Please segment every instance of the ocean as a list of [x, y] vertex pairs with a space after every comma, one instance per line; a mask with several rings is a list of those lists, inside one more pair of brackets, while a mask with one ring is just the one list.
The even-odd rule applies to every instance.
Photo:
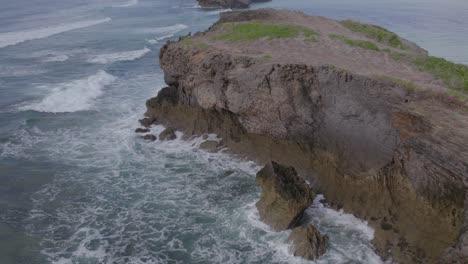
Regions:
[[[76, 0], [0, 1], [0, 264], [71, 263], [75, 264], [110, 263], [310, 263], [289, 254], [287, 241], [288, 231], [275, 233], [260, 221], [254, 205], [259, 197], [259, 189], [255, 184], [255, 174], [260, 165], [247, 160], [240, 160], [223, 153], [209, 153], [198, 148], [204, 138], [194, 138], [184, 141], [180, 132], [177, 140], [166, 142], [146, 142], [133, 132], [145, 110], [145, 101], [154, 96], [164, 86], [163, 75], [158, 62], [159, 49], [167, 41], [189, 33], [207, 29], [225, 10], [201, 10], [193, 0]], [[273, 2], [255, 5], [251, 8], [271, 7], [302, 11], [311, 14], [343, 19], [350, 18], [383, 26], [420, 45], [434, 55], [468, 65], [468, 2], [463, 0], [391, 0], [273, 0]], [[366, 223], [345, 212], [332, 210], [319, 203], [320, 195], [307, 211], [308, 219], [330, 237], [330, 250], [315, 263], [382, 263], [370, 244], [375, 232]], [[151, 128], [155, 134], [163, 130], [161, 125]]]

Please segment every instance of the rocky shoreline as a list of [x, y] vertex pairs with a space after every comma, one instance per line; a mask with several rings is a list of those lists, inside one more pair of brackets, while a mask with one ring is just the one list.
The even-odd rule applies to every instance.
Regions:
[[429, 58], [424, 50], [384, 29], [319, 17], [312, 17], [299, 13], [275, 10], [222, 13], [220, 20], [207, 31], [166, 44], [160, 51], [160, 60], [168, 86], [147, 102], [146, 122], [168, 125], [184, 132], [186, 136], [216, 133], [223, 138], [221, 144], [235, 154], [264, 164], [273, 160], [294, 168], [300, 176], [312, 183], [313, 189], [321, 191], [333, 205], [366, 220], [376, 229], [374, 245], [383, 259], [392, 259], [400, 263], [468, 263], [468, 193], [468, 131], [467, 108], [462, 104], [454, 104], [442, 94], [450, 87], [441, 80], [413, 65], [410, 61]]

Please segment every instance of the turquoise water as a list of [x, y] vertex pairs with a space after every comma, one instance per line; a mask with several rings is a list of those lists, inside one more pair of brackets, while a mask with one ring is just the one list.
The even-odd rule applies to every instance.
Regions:
[[[219, 11], [204, 11], [197, 8], [195, 1], [144, 0], [102, 1], [62, 1], [44, 0], [39, 3], [23, 0], [12, 2], [0, 0], [0, 213], [0, 263], [288, 263], [304, 262], [288, 253], [287, 232], [274, 233], [259, 221], [254, 204], [259, 195], [254, 176], [259, 166], [248, 161], [236, 160], [224, 154], [207, 153], [196, 148], [204, 140], [197, 138], [187, 141], [178, 139], [172, 142], [144, 142], [133, 132], [145, 110], [145, 100], [155, 95], [164, 85], [157, 58], [160, 46], [167, 40], [206, 28], [218, 19]], [[379, 1], [276, 1], [255, 6], [287, 8], [335, 18], [353, 18], [385, 26], [416, 42], [434, 54], [467, 64], [468, 28], [468, 3], [461, 1], [447, 1], [442, 4], [437, 1]], [[369, 242], [373, 236], [373, 230], [353, 216], [325, 208], [316, 201], [308, 211], [311, 220], [332, 239], [330, 250], [318, 263], [380, 263]], [[153, 132], [162, 131], [163, 127], [153, 127]]]

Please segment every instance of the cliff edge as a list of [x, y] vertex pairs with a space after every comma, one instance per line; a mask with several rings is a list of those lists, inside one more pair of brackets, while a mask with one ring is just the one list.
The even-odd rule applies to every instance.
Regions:
[[374, 244], [378, 253], [385, 259], [391, 258], [401, 263], [467, 263], [468, 257], [468, 145], [468, 112], [465, 100], [468, 89], [468, 67], [429, 56], [425, 50], [385, 29], [352, 21], [340, 21], [281, 10], [264, 9], [252, 11], [223, 13], [219, 21], [208, 30], [167, 44], [161, 49], [160, 60], [168, 86], [147, 102], [147, 116], [153, 122], [167, 124], [183, 131], [188, 135], [216, 133], [223, 137], [222, 143], [234, 153], [263, 163], [271, 159], [296, 168], [299, 174], [314, 184], [314, 189], [324, 193], [331, 203], [368, 221], [376, 230]]

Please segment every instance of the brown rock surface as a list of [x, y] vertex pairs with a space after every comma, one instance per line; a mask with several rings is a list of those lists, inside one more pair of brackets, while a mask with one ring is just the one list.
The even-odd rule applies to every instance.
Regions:
[[268, 163], [257, 174], [256, 178], [257, 184], [262, 188], [260, 200], [256, 204], [261, 220], [273, 228], [274, 230], [279, 231], [294, 228], [301, 219], [304, 211], [313, 201], [314, 195], [310, 188], [304, 180], [298, 176], [296, 170], [292, 167], [284, 166], [272, 161]]
[[[403, 60], [393, 60], [385, 49], [396, 50], [381, 43], [376, 43], [380, 52], [351, 46], [328, 36], [336, 33], [350, 38], [373, 41], [362, 34], [348, 30], [337, 21], [321, 17], [312, 17], [293, 12], [270, 10], [224, 13], [220, 21], [206, 32], [196, 34], [187, 41], [171, 42], [161, 48], [160, 59], [169, 86], [147, 102], [147, 117], [190, 134], [218, 133], [231, 151], [263, 163], [273, 160], [292, 166], [303, 175], [308, 176], [331, 203], [341, 205], [344, 210], [367, 220], [376, 230], [374, 244], [383, 258], [391, 257], [401, 263], [437, 263], [443, 257], [461, 261], [468, 256], [468, 194], [468, 111], [464, 108], [451, 107], [440, 101], [411, 90], [401, 84], [377, 77], [383, 75], [411, 81], [422, 89], [442, 91], [447, 89], [444, 83]], [[265, 23], [295, 25], [308, 28], [318, 32], [317, 42], [308, 42], [302, 37], [232, 42], [216, 40], [216, 36], [225, 33], [223, 23], [239, 23], [249, 20]], [[408, 47], [400, 52], [425, 56], [424, 51], [408, 41], [400, 39]]]
[[159, 139], [163, 141], [166, 140], [173, 140], [177, 138], [177, 137], [175, 133], [176, 129], [171, 127], [168, 127], [159, 134]]
[[289, 237], [288, 236], [288, 241], [292, 242], [293, 246], [293, 254], [304, 258], [308, 260], [314, 260], [326, 253], [329, 238], [325, 235], [323, 235], [311, 224], [304, 226], [300, 226], [293, 229]]

